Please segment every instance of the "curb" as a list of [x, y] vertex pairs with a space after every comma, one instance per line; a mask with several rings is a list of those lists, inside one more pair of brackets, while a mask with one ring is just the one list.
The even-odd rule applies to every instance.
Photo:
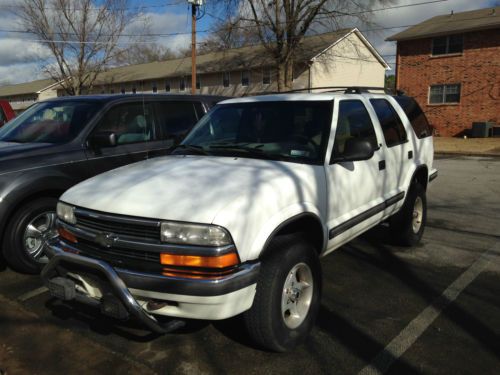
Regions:
[[463, 156], [484, 157], [489, 157], [500, 158], [500, 153], [477, 152], [470, 152], [450, 151], [434, 151], [435, 156]]

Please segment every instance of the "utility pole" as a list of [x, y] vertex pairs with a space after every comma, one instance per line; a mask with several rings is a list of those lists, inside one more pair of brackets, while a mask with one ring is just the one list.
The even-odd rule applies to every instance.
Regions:
[[192, 28], [191, 56], [191, 61], [192, 65], [191, 74], [192, 77], [191, 82], [191, 92], [193, 95], [196, 94], [196, 28], [197, 14], [197, 10], [199, 6], [203, 5], [203, 0], [188, 0], [188, 3], [191, 4]]

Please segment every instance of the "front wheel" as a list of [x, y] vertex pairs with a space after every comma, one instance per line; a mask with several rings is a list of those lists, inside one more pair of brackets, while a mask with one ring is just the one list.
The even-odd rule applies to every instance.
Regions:
[[257, 286], [257, 292], [251, 309], [244, 313], [245, 323], [250, 336], [259, 345], [267, 349], [279, 352], [284, 352], [292, 349], [305, 339], [312, 328], [320, 306], [321, 284], [321, 269], [317, 254], [313, 246], [302, 238], [297, 236], [280, 236], [271, 243], [268, 255], [263, 259]]
[[55, 227], [56, 209], [57, 199], [49, 197], [43, 197], [27, 203], [20, 207], [12, 216], [6, 229], [3, 245], [3, 251], [5, 259], [9, 265], [15, 270], [20, 272], [34, 274], [38, 273], [47, 259], [44, 253], [44, 248], [46, 241], [57, 235]]
[[418, 183], [414, 183], [410, 188], [407, 194], [407, 197], [403, 206], [399, 212], [390, 219], [390, 227], [391, 231], [398, 241], [398, 243], [404, 246], [413, 246], [419, 243], [423, 234], [425, 228], [427, 211], [426, 198], [425, 190], [422, 185]]

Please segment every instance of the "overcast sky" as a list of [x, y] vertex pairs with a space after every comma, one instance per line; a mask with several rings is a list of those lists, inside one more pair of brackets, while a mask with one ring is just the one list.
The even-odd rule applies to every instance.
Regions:
[[[31, 35], [5, 31], [10, 30], [22, 30], [16, 19], [9, 11], [23, 0], [0, 0], [0, 85], [24, 82], [44, 78], [40, 67], [50, 62], [50, 52]], [[185, 33], [187, 34], [158, 38], [156, 41], [174, 50], [190, 44], [190, 12], [186, 3], [172, 6], [162, 6], [168, 3], [178, 3], [178, 0], [132, 0], [135, 5], [143, 6], [147, 16], [150, 20], [151, 33]], [[458, 12], [500, 5], [500, 0], [447, 0], [436, 3], [381, 11], [373, 13], [373, 21], [380, 27], [391, 27], [414, 24], [437, 15], [448, 14], [452, 11]], [[390, 30], [364, 32], [367, 38], [393, 67], [395, 48], [395, 43], [383, 41], [387, 37], [405, 28], [395, 28]], [[208, 30], [214, 19], [207, 14], [198, 24], [198, 38], [203, 39], [207, 34], [202, 31]], [[395, 1], [395, 5], [403, 5], [424, 2], [429, 0], [401, 0]], [[129, 32], [133, 33], [136, 28], [131, 25]], [[127, 37], [122, 41], [126, 45]], [[363, 25], [358, 26], [363, 31]]]

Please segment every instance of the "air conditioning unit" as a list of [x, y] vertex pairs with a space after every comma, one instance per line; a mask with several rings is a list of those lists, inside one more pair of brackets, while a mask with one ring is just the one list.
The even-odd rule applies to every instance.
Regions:
[[473, 122], [472, 127], [472, 137], [475, 138], [486, 138], [491, 136], [492, 130], [492, 129], [495, 125], [495, 123], [491, 122]]

